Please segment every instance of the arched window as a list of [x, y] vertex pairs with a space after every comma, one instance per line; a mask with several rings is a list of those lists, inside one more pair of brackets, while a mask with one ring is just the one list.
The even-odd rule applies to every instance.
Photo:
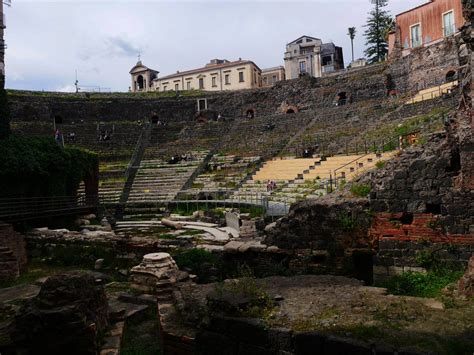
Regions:
[[152, 122], [152, 124], [158, 124], [159, 120], [158, 116], [157, 115], [153, 115], [151, 120]]
[[139, 75], [137, 78], [137, 89], [140, 90], [144, 89], [144, 79], [142, 75]]
[[445, 78], [446, 82], [451, 82], [455, 80], [457, 75], [455, 71], [452, 70], [447, 73]]
[[288, 110], [287, 108], [286, 114], [294, 114], [295, 112], [295, 110], [291, 108], [289, 108]]

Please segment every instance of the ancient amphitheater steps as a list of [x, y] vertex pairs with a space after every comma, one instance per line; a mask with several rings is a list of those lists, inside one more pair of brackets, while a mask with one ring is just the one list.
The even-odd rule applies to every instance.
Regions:
[[210, 162], [209, 162], [207, 171], [201, 174], [195, 179], [191, 188], [185, 191], [187, 194], [195, 194], [204, 191], [208, 192], [217, 191], [231, 191], [241, 184], [242, 182], [260, 161], [260, 157], [240, 157], [233, 155], [214, 155]]
[[201, 152], [198, 154], [193, 154], [195, 160], [189, 161], [183, 161], [176, 164], [169, 164], [161, 160], [146, 160], [142, 161], [136, 176], [129, 196], [128, 203], [135, 203], [167, 201], [173, 200], [181, 189], [201, 163], [207, 152]]

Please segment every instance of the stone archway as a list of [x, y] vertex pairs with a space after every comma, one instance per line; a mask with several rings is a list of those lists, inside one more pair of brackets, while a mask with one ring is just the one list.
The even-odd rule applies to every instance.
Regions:
[[157, 114], [153, 114], [151, 118], [151, 123], [156, 125], [160, 122], [159, 118]]
[[280, 112], [284, 114], [291, 114], [299, 112], [299, 110], [297, 106], [289, 104], [286, 100], [281, 104], [280, 108]]
[[447, 83], [455, 81], [457, 78], [457, 74], [455, 70], [451, 70], [447, 72], [445, 78], [445, 82]]
[[345, 105], [349, 102], [349, 98], [346, 92], [344, 91], [339, 93], [338, 94], [336, 98], [336, 106], [341, 106]]
[[247, 109], [245, 113], [245, 117], [252, 119], [253, 118], [256, 116], [256, 112], [254, 108], [250, 108], [248, 109]]

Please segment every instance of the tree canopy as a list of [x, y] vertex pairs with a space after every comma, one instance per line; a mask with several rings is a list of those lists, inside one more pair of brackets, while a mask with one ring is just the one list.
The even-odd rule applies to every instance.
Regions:
[[374, 7], [369, 13], [369, 16], [367, 20], [365, 35], [366, 39], [366, 47], [365, 54], [368, 58], [369, 62], [373, 63], [385, 60], [388, 53], [388, 34], [393, 29], [394, 21], [389, 11], [383, 9], [388, 5], [388, 0], [371, 0]]

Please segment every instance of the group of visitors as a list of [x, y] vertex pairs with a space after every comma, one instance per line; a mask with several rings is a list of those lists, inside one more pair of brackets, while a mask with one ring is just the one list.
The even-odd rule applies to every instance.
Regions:
[[194, 160], [194, 157], [190, 154], [184, 154], [180, 155], [172, 156], [168, 162], [170, 164], [177, 164], [178, 162], [185, 161], [190, 161]]
[[271, 192], [277, 189], [277, 185], [275, 181], [272, 180], [268, 180], [267, 185], [267, 192]]

